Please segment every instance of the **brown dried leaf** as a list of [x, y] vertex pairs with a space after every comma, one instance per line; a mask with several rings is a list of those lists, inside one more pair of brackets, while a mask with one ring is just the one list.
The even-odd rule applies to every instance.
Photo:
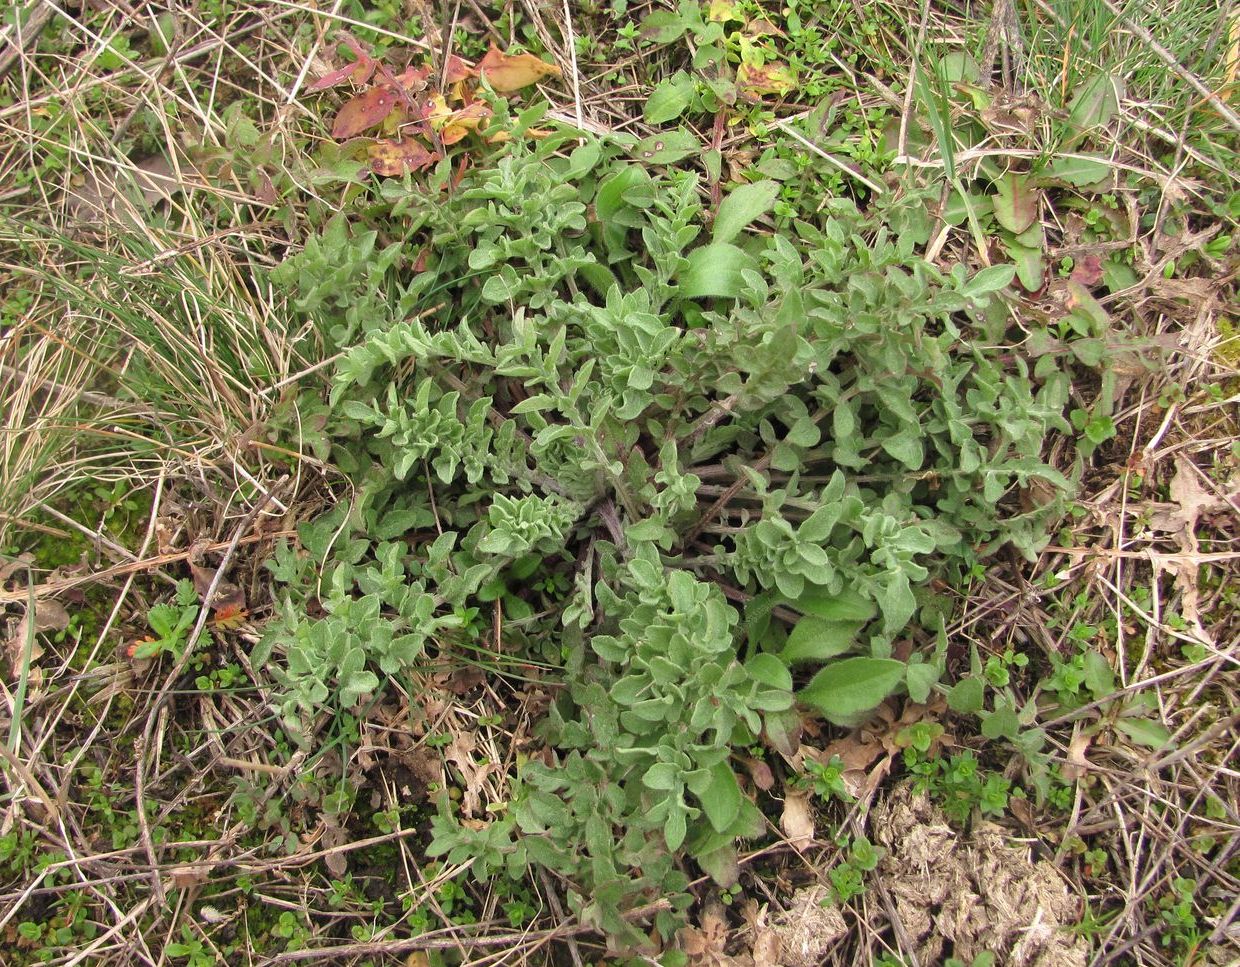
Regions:
[[762, 791], [768, 791], [774, 786], [774, 775], [769, 765], [761, 760], [750, 758], [744, 758], [744, 763], [755, 786]]
[[1084, 731], [1075, 735], [1069, 744], [1064, 763], [1061, 769], [1064, 778], [1070, 781], [1076, 781], [1082, 778], [1092, 767], [1085, 754], [1093, 739], [1092, 735]]
[[[35, 600], [33, 630], [35, 634], [50, 631], [63, 631], [69, 626], [70, 616], [61, 603], [49, 598]], [[25, 656], [27, 641], [31, 631], [30, 613], [28, 612], [17, 621], [5, 644], [14, 669], [19, 668]], [[41, 657], [43, 650], [36, 637], [30, 644], [29, 662], [33, 663]]]
[[140, 197], [142, 205], [149, 207], [170, 198], [183, 187], [172, 164], [165, 157], [157, 155], [137, 161], [132, 167], [107, 170], [102, 166], [86, 171], [81, 186], [67, 190], [66, 207], [69, 215], [77, 219], [88, 220], [117, 215], [126, 209], [128, 196]]
[[752, 948], [752, 956], [754, 967], [776, 967], [781, 963], [780, 958], [782, 946], [779, 934], [773, 930], [768, 928], [761, 931], [754, 942]]
[[478, 73], [496, 92], [505, 93], [515, 91], [535, 83], [545, 76], [561, 74], [560, 68], [531, 54], [507, 55], [493, 46], [478, 65]]
[[728, 927], [721, 907], [717, 904], [711, 904], [701, 913], [698, 927], [688, 926], [681, 929], [678, 934], [679, 943], [688, 958], [688, 962], [696, 967], [735, 967], [737, 961], [726, 953], [726, 946], [728, 935]]
[[33, 563], [33, 554], [26, 552], [15, 557], [10, 560], [0, 561], [0, 585], [2, 585], [15, 573]]
[[[216, 592], [211, 601], [211, 609], [217, 613], [217, 619], [226, 620], [237, 615], [246, 609], [246, 601], [244, 591], [237, 585], [222, 578], [216, 588]], [[218, 570], [196, 564], [192, 559], [187, 562], [190, 568], [194, 588], [200, 599], [204, 601]]]
[[381, 84], [373, 87], [352, 99], [342, 106], [335, 119], [331, 135], [338, 140], [346, 140], [359, 134], [384, 121], [398, 105], [400, 99], [396, 91], [390, 86]]
[[781, 827], [790, 844], [799, 849], [806, 849], [813, 844], [815, 827], [813, 816], [807, 793], [796, 790], [787, 792], [781, 817]]
[[171, 885], [178, 889], [186, 889], [203, 885], [208, 882], [210, 873], [213, 866], [184, 866], [173, 868], [170, 873]]
[[441, 156], [436, 152], [431, 151], [415, 138], [407, 137], [398, 140], [380, 139], [367, 150], [371, 161], [371, 170], [377, 175], [390, 177], [403, 175], [406, 171], [414, 172], [433, 165]]
[[472, 757], [476, 746], [476, 738], [474, 733], [466, 732], [458, 732], [444, 751], [444, 759], [455, 766], [460, 774], [464, 784], [461, 806], [461, 814], [466, 817], [474, 817], [482, 812], [481, 793], [485, 779], [495, 767], [489, 763], [477, 764]]

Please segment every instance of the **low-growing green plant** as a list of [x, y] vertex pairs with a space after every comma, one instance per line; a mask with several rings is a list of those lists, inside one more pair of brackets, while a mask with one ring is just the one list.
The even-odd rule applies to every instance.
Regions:
[[835, 902], [843, 904], [865, 892], [865, 874], [875, 869], [885, 851], [871, 843], [869, 839], [863, 836], [844, 841], [845, 849], [842, 860], [835, 866], [829, 872]]
[[914, 788], [928, 793], [941, 808], [946, 816], [960, 827], [968, 823], [976, 809], [984, 816], [1001, 816], [1007, 808], [1011, 791], [1011, 783], [998, 773], [987, 773], [982, 769], [973, 753], [969, 751], [946, 757], [939, 756], [928, 758], [911, 746], [904, 751], [905, 766], [914, 777]]
[[[425, 185], [388, 180], [275, 271], [327, 354], [341, 353], [327, 400], [310, 392], [289, 400], [273, 441], [291, 450], [309, 441], [295, 428], [312, 425], [315, 452], [353, 479], [353, 499], [300, 529], [300, 548], [282, 547], [270, 568], [288, 588], [251, 661], [271, 671], [286, 728], [303, 743], [319, 710], [350, 707], [418, 668], [492, 647], [468, 613], [497, 606], [520, 613], [520, 648], [558, 684], [538, 734], [546, 750], [524, 762], [486, 823], [462, 824], [447, 797], [434, 821], [431, 852], [484, 877], [544, 867], [564, 878], [572, 911], [621, 940], [642, 941], [624, 913], [656, 897], [671, 901], [656, 922], [667, 933], [687, 904], [685, 854], [727, 888], [737, 879], [737, 841], [762, 835], [766, 820], [736, 779], [731, 755], [760, 741], [791, 753], [803, 710], [842, 726], [860, 722], [890, 694], [925, 701], [944, 673], [943, 608], [928, 583], [967, 572], [1002, 546], [1033, 556], [1072, 485], [1040, 458], [1049, 435], [1066, 432], [1072, 354], [1023, 355], [1020, 329], [1000, 294], [1013, 278], [1012, 266], [941, 271], [917, 256], [931, 232], [931, 193], [911, 190], [879, 202], [870, 216], [840, 198], [792, 218], [772, 214], [779, 186], [767, 180], [736, 186], [710, 216], [697, 175], [648, 169], [645, 147], [564, 132], [503, 148], [491, 164], [456, 173], [441, 164]], [[906, 661], [892, 656], [897, 637], [930, 642]], [[530, 557], [557, 593], [529, 588]], [[533, 108], [507, 126], [517, 131], [543, 120]], [[1005, 719], [995, 738], [1020, 731]]]
[[[147, 613], [147, 621], [154, 637], [149, 636], [135, 643], [131, 648], [130, 657], [137, 659], [150, 659], [164, 654], [179, 657], [187, 642], [188, 636], [199, 614], [198, 596], [191, 581], [178, 581], [173, 603], [162, 603], [152, 606]], [[209, 646], [209, 637], [203, 634], [197, 643], [200, 648]]]

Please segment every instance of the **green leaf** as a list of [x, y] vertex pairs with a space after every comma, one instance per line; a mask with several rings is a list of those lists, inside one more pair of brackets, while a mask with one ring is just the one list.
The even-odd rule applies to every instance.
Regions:
[[1112, 169], [1103, 159], [1095, 160], [1088, 157], [1073, 156], [1075, 157], [1055, 157], [1041, 171], [1039, 181], [1051, 180], [1079, 188], [1098, 185], [1107, 179]]
[[1171, 741], [1171, 734], [1167, 728], [1160, 723], [1144, 718], [1120, 718], [1115, 723], [1115, 728], [1136, 743], [1143, 745], [1155, 750], [1160, 750], [1168, 746]]
[[827, 589], [815, 586], [808, 586], [796, 600], [788, 601], [791, 606], [800, 612], [831, 622], [866, 622], [875, 616], [877, 608], [874, 602], [853, 589], [845, 588], [835, 594], [830, 593]]
[[678, 788], [682, 785], [680, 770], [672, 763], [659, 762], [652, 765], [644, 774], [642, 780], [644, 785], [653, 790], [670, 790]]
[[1108, 660], [1101, 653], [1094, 651], [1088, 651], [1084, 657], [1084, 682], [1096, 700], [1112, 693], [1115, 689], [1115, 682], [1114, 673]]
[[696, 136], [686, 129], [681, 128], [651, 136], [640, 141], [634, 149], [637, 157], [645, 163], [657, 165], [673, 164], [701, 151], [702, 145]]
[[1091, 129], [1107, 124], [1119, 110], [1120, 101], [1124, 94], [1124, 85], [1122, 79], [1117, 76], [1108, 74], [1099, 74], [1088, 79], [1079, 88], [1069, 107], [1068, 124], [1077, 132], [1083, 133]]
[[893, 634], [903, 629], [908, 623], [916, 608], [916, 601], [911, 589], [908, 577], [902, 572], [892, 577], [879, 597], [878, 604], [884, 620], [883, 628], [885, 634]]
[[793, 629], [781, 654], [782, 660], [790, 665], [810, 661], [822, 662], [848, 651], [855, 642], [863, 622], [833, 622], [814, 617], [803, 617]]
[[748, 225], [771, 210], [780, 191], [779, 183], [771, 180], [739, 185], [721, 202], [713, 224], [713, 238], [715, 242], [729, 242], [736, 238]]
[[671, 809], [664, 828], [665, 840], [669, 850], [676, 851], [684, 842], [687, 830], [685, 808], [680, 801], [671, 803]]
[[735, 246], [727, 243], [712, 243], [693, 250], [688, 257], [688, 263], [679, 279], [679, 290], [681, 295], [690, 299], [711, 297], [734, 298], [739, 296], [743, 288], [742, 271], [756, 269], [756, 263], [750, 256]]
[[1022, 287], [1029, 292], [1035, 292], [1041, 289], [1045, 278], [1045, 263], [1041, 247], [1025, 246], [1015, 242], [1005, 242], [1005, 248], [1015, 264], [1017, 277]]
[[984, 684], [980, 678], [971, 677], [963, 679], [955, 684], [948, 693], [947, 698], [948, 705], [952, 710], [962, 714], [975, 714], [982, 710], [984, 702]]
[[871, 710], [898, 687], [905, 675], [905, 663], [896, 660], [866, 657], [853, 657], [836, 662], [821, 670], [797, 696], [800, 701], [820, 712], [828, 721], [838, 724], [846, 724], [859, 714]]
[[[738, 857], [736, 847], [729, 843], [715, 848], [703, 853], [695, 853], [694, 858], [700, 867], [716, 884], [725, 889], [729, 888], [737, 882], [739, 874]], [[665, 967], [670, 967], [667, 952], [660, 957], [659, 963]], [[677, 950], [672, 953], [682, 953]]]
[[737, 817], [741, 808], [742, 794], [734, 772], [726, 760], [711, 767], [709, 786], [698, 796], [704, 811], [713, 828], [718, 832], [726, 832]]
[[929, 696], [932, 688], [939, 680], [940, 676], [939, 670], [935, 665], [924, 662], [919, 662], [907, 665], [906, 676], [906, 683], [910, 698], [916, 703], [924, 703]]
[[922, 440], [911, 431], [906, 430], [884, 439], [881, 444], [884, 450], [909, 470], [918, 470], [922, 467], [924, 460], [924, 452]]
[[744, 666], [751, 677], [761, 684], [773, 689], [782, 690], [790, 690], [792, 686], [792, 680], [790, 672], [781, 660], [775, 656], [768, 653], [759, 653], [750, 658]]
[[1009, 285], [1015, 276], [1015, 265], [994, 265], [981, 270], [969, 280], [961, 289], [962, 294], [970, 298], [975, 299], [1003, 289]]
[[1037, 220], [1040, 207], [1040, 192], [1030, 187], [1027, 176], [1009, 172], [996, 185], [996, 194], [993, 200], [995, 217], [1001, 226], [1014, 234], [1019, 235], [1032, 226]]
[[680, 116], [690, 104], [694, 90], [693, 79], [685, 71], [678, 71], [656, 86], [648, 99], [644, 109], [644, 115], [647, 122], [653, 124], [661, 124], [674, 120]]
[[685, 32], [688, 26], [680, 13], [666, 10], [658, 10], [648, 15], [642, 22], [639, 36], [643, 42], [651, 44], [666, 44], [676, 40]]
[[981, 730], [983, 736], [988, 739], [1009, 738], [1015, 737], [1019, 731], [1020, 725], [1018, 716], [1015, 710], [1006, 706], [1001, 706], [991, 713], [982, 715]]

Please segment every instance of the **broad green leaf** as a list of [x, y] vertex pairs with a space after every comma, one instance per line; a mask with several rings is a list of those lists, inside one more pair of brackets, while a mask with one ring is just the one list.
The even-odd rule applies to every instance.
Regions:
[[1025, 246], [1015, 242], [1005, 242], [1005, 248], [1015, 264], [1017, 277], [1022, 287], [1029, 292], [1036, 292], [1042, 288], [1045, 278], [1045, 264], [1041, 247]]
[[748, 225], [771, 210], [780, 190], [779, 184], [771, 179], [738, 186], [721, 201], [713, 226], [713, 238], [715, 242], [729, 242], [736, 238]]
[[683, 844], [687, 830], [687, 825], [684, 805], [678, 801], [671, 804], [671, 809], [664, 828], [666, 844], [671, 851], [676, 851]]
[[916, 602], [910, 586], [908, 577], [901, 573], [891, 578], [879, 596], [878, 605], [884, 620], [883, 629], [885, 634], [893, 634], [904, 628], [912, 617], [916, 607]]
[[940, 677], [939, 669], [935, 665], [923, 662], [908, 664], [906, 672], [906, 685], [911, 699], [918, 703], [924, 703], [929, 696], [932, 688], [938, 681]]
[[947, 698], [948, 706], [954, 711], [964, 714], [975, 714], [982, 710], [984, 701], [984, 682], [978, 677], [969, 677], [961, 680], [954, 685], [948, 693]]
[[[700, 867], [716, 884], [725, 889], [729, 888], [737, 882], [739, 875], [739, 867], [736, 847], [730, 843], [702, 853], [695, 853], [694, 858]], [[666, 954], [660, 961], [667, 964]]]
[[961, 290], [962, 294], [967, 297], [975, 299], [1003, 289], [1010, 284], [1015, 275], [1015, 265], [994, 265], [981, 270], [965, 283]]
[[656, 10], [645, 18], [642, 22], [639, 36], [643, 42], [651, 44], [666, 44], [678, 39], [685, 31], [688, 26], [680, 13], [664, 10]]
[[1156, 750], [1160, 750], [1168, 746], [1171, 740], [1171, 735], [1167, 728], [1160, 723], [1144, 718], [1120, 718], [1115, 723], [1115, 728], [1136, 743]]
[[862, 626], [862, 622], [833, 622], [814, 617], [803, 617], [793, 629], [781, 654], [783, 661], [790, 665], [811, 661], [822, 662], [848, 651], [856, 641], [857, 634]]
[[642, 779], [644, 785], [648, 788], [654, 790], [670, 790], [680, 787], [681, 783], [680, 771], [675, 765], [665, 762], [656, 762], [646, 771]]
[[1039, 181], [1055, 181], [1079, 188], [1096, 185], [1105, 181], [1108, 177], [1112, 169], [1103, 159], [1095, 160], [1088, 157], [1075, 156], [1071, 157], [1055, 157], [1039, 173]]
[[1009, 172], [996, 184], [996, 194], [993, 200], [995, 217], [1001, 226], [1017, 235], [1023, 233], [1037, 221], [1040, 207], [1040, 191], [1030, 187], [1028, 176]]
[[1068, 123], [1075, 132], [1082, 133], [1108, 123], [1118, 111], [1121, 99], [1124, 95], [1124, 85], [1122, 79], [1117, 76], [1109, 74], [1099, 74], [1088, 79], [1079, 88], [1070, 105]]
[[645, 163], [658, 165], [673, 164], [701, 151], [702, 146], [697, 137], [685, 128], [681, 128], [651, 136], [640, 141], [634, 149], [637, 157]]
[[940, 58], [937, 73], [950, 84], [977, 84], [980, 78], [980, 73], [978, 65], [972, 56], [966, 52], [960, 51], [950, 51]]
[[800, 701], [818, 711], [829, 721], [839, 724], [847, 723], [859, 714], [874, 708], [896, 689], [903, 680], [906, 664], [897, 660], [866, 657], [852, 657], [833, 663], [822, 669], [798, 695]]
[[797, 528], [797, 536], [802, 541], [820, 543], [827, 540], [840, 518], [842, 511], [842, 506], [837, 502], [819, 508]]
[[743, 289], [742, 271], [756, 269], [756, 263], [750, 256], [736, 246], [726, 243], [712, 243], [693, 250], [688, 257], [688, 264], [679, 279], [680, 294], [687, 298], [700, 298], [711, 297], [736, 298]]
[[854, 590], [845, 587], [839, 593], [833, 594], [821, 587], [811, 586], [806, 588], [798, 598], [789, 602], [791, 606], [802, 613], [831, 622], [864, 622], [873, 618], [877, 612], [876, 603]]
[[881, 444], [884, 450], [909, 470], [918, 470], [922, 467], [924, 460], [924, 451], [921, 438], [910, 431], [903, 431], [883, 440]]
[[1091, 650], [1084, 655], [1084, 682], [1096, 700], [1112, 693], [1115, 688], [1115, 682], [1114, 673], [1109, 661], [1099, 652]]
[[1020, 726], [1018, 715], [1014, 709], [1003, 706], [988, 714], [983, 714], [981, 726], [982, 735], [988, 739], [1007, 738], [1012, 738], [1018, 733]]
[[760, 653], [755, 655], [746, 662], [744, 666], [752, 678], [761, 684], [773, 689], [782, 690], [790, 690], [792, 686], [792, 678], [787, 668], [780, 659], [770, 653]]
[[710, 769], [710, 784], [699, 796], [703, 810], [714, 829], [718, 832], [725, 832], [736, 819], [741, 807], [742, 795], [738, 782], [729, 763], [725, 760]]
[[694, 88], [693, 79], [685, 71], [677, 71], [674, 75], [659, 83], [652, 92], [644, 108], [644, 114], [646, 121], [652, 124], [662, 124], [676, 119], [684, 112], [692, 99]]

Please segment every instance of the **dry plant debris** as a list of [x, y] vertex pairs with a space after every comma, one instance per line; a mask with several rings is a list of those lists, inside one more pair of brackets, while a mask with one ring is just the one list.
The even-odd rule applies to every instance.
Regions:
[[918, 963], [940, 963], [949, 955], [970, 964], [977, 955], [988, 951], [999, 955], [998, 963], [1015, 967], [1084, 967], [1089, 958], [1088, 943], [1068, 930], [1080, 917], [1080, 904], [1053, 863], [1030, 860], [1028, 848], [1011, 845], [1009, 836], [1000, 828], [983, 824], [966, 836], [951, 829], [942, 813], [923, 795], [913, 794], [906, 785], [897, 787], [871, 812], [867, 820], [875, 840], [890, 850], [875, 872], [894, 900], [894, 913], [903, 934], [913, 942]]

